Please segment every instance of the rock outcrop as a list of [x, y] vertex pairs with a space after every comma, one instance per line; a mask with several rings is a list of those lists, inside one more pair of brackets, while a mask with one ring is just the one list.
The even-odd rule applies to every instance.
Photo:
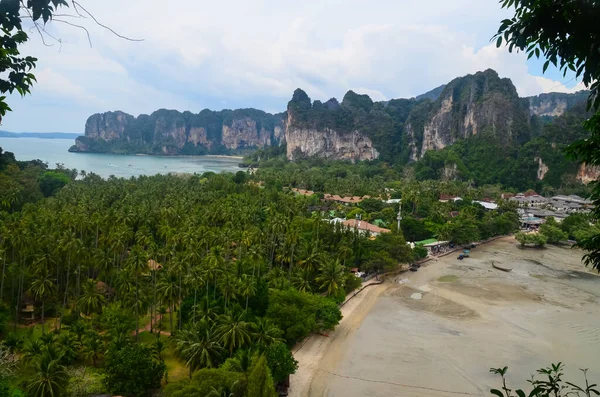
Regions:
[[493, 135], [501, 142], [509, 144], [522, 138], [521, 134], [528, 129], [528, 110], [520, 100], [515, 88], [510, 80], [500, 78], [495, 71], [491, 70], [481, 72], [456, 79], [445, 86], [438, 99], [418, 117], [419, 123], [415, 121], [415, 117], [410, 116], [405, 127], [405, 134], [413, 161], [422, 157], [427, 151], [442, 149], [456, 142], [481, 133], [488, 133]]
[[600, 180], [600, 166], [588, 166], [584, 164], [581, 164], [579, 170], [577, 174], [577, 180], [584, 184], [588, 184], [594, 181]]
[[283, 115], [273, 115], [253, 109], [214, 111], [204, 110], [198, 114], [161, 109], [149, 115], [141, 115], [136, 118], [120, 111], [92, 115], [86, 123], [85, 136], [77, 138], [76, 143], [70, 150], [77, 152], [137, 153], [170, 155], [185, 154], [231, 154], [278, 144], [284, 139], [284, 122]]
[[574, 94], [558, 93], [546, 93], [526, 98], [529, 103], [530, 115], [543, 116], [556, 117], [560, 116], [577, 104], [586, 100], [589, 93], [588, 91], [580, 91]]
[[[581, 127], [573, 127], [578, 118], [560, 116], [565, 112], [583, 116], [582, 102], [588, 93], [564, 94], [553, 93], [520, 99], [512, 82], [502, 78], [493, 70], [486, 71], [458, 78], [429, 92], [411, 99], [395, 99], [375, 103], [367, 96], [348, 91], [341, 102], [333, 98], [326, 101], [312, 100], [300, 88], [295, 91], [285, 113], [271, 114], [254, 109], [211, 111], [206, 109], [197, 114], [161, 109], [149, 115], [132, 116], [119, 111], [93, 115], [88, 119], [84, 136], [78, 138], [71, 150], [85, 152], [134, 153], [171, 155], [236, 154], [266, 147], [287, 144], [286, 153], [289, 160], [316, 157], [353, 162], [378, 159], [391, 163], [405, 164], [421, 160], [430, 151], [443, 150], [460, 142], [461, 152], [445, 164], [435, 163], [435, 177], [453, 179], [468, 172], [468, 166], [455, 164], [473, 148], [473, 137], [482, 138], [479, 147], [493, 141], [495, 154], [512, 152], [513, 158], [521, 147], [536, 138], [538, 143], [529, 147], [527, 161], [531, 167], [537, 166], [537, 180], [556, 179], [556, 168], [564, 166], [553, 159], [562, 147], [585, 134]], [[539, 140], [552, 144], [550, 148], [540, 144]], [[569, 172], [573, 177], [576, 172], [573, 167]]]
[[[352, 125], [343, 126], [338, 123], [336, 116], [348, 110], [349, 105], [347, 101], [340, 104], [333, 98], [323, 104], [318, 100], [313, 104], [304, 91], [297, 89], [288, 106], [285, 139], [287, 146], [287, 158], [292, 161], [302, 157], [319, 157], [338, 160], [348, 160], [352, 161], [371, 160], [378, 158], [379, 154], [375, 148], [371, 139]], [[367, 103], [372, 104], [371, 99], [365, 96]]]
[[538, 162], [538, 166], [537, 177], [538, 180], [543, 180], [549, 170], [549, 168], [543, 161], [541, 157], [536, 157], [534, 160]]

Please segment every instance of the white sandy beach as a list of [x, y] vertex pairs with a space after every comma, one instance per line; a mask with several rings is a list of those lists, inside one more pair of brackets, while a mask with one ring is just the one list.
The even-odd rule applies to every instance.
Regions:
[[[415, 273], [406, 273], [398, 278], [409, 280], [403, 284], [389, 282], [368, 288], [342, 308], [343, 318], [338, 328], [328, 336], [312, 336], [294, 354], [299, 363], [299, 370], [291, 379], [291, 396], [450, 396], [463, 395], [488, 396], [490, 387], [499, 387], [498, 379], [488, 372], [490, 367], [509, 366], [509, 380], [514, 387], [526, 387], [529, 375], [539, 368], [560, 361], [566, 364], [566, 373], [571, 381], [578, 382], [583, 379], [577, 368], [590, 368], [590, 379], [600, 382], [600, 277], [580, 264], [581, 252], [567, 248], [548, 247], [542, 250], [520, 249], [511, 236], [476, 248], [469, 259], [458, 261], [455, 254], [430, 262]], [[510, 274], [491, 268], [491, 259], [514, 270]]]

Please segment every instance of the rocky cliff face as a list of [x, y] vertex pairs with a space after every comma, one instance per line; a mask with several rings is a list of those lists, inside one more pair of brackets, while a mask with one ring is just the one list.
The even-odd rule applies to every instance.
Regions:
[[122, 112], [108, 112], [91, 116], [86, 123], [85, 136], [77, 138], [76, 143], [70, 151], [87, 152], [138, 153], [171, 155], [182, 154], [227, 154], [279, 144], [284, 138], [283, 115], [273, 115], [253, 109], [215, 112], [205, 110], [198, 114], [161, 109], [149, 115], [141, 115], [137, 118]]
[[357, 131], [353, 131], [348, 133], [341, 133], [337, 131], [326, 128], [303, 128], [294, 126], [294, 121], [291, 115], [288, 119], [286, 132], [287, 156], [290, 161], [304, 156], [309, 157], [313, 156], [331, 159], [356, 161], [376, 159], [379, 155], [370, 139]]
[[126, 128], [135, 121], [135, 117], [120, 111], [110, 112], [102, 114], [96, 114], [87, 119], [85, 130], [85, 135], [92, 139], [101, 139], [107, 141], [111, 141], [119, 138], [123, 135], [125, 128]]
[[[520, 147], [544, 131], [545, 138], [558, 143], [572, 127], [564, 124], [568, 118], [554, 117], [568, 111], [570, 115], [585, 98], [587, 92], [572, 94], [543, 94], [535, 97], [519, 98], [511, 80], [500, 78], [494, 70], [486, 71], [458, 78], [427, 93], [410, 99], [394, 99], [383, 102], [374, 102], [367, 96], [349, 91], [340, 103], [334, 97], [326, 102], [312, 101], [301, 88], [295, 91], [285, 113], [272, 115], [255, 109], [245, 109], [216, 111], [204, 110], [197, 114], [161, 109], [149, 115], [141, 115], [137, 118], [122, 112], [109, 112], [91, 116], [86, 123], [85, 136], [78, 138], [71, 151], [162, 154], [231, 154], [287, 143], [287, 158], [291, 160], [315, 156], [329, 159], [357, 161], [379, 159], [387, 162], [404, 164], [422, 159], [428, 151], [442, 150], [463, 141], [468, 152], [470, 137], [488, 137], [500, 146], [499, 150]], [[531, 161], [536, 157], [544, 158], [539, 167], [538, 178], [544, 179], [552, 166], [548, 152], [543, 154], [532, 151]], [[553, 118], [554, 133], [550, 134], [546, 120], [540, 121], [536, 116]], [[444, 177], [451, 177], [453, 170], [444, 171]]]
[[596, 166], [588, 166], [584, 164], [581, 164], [579, 170], [577, 174], [577, 180], [584, 184], [588, 184], [594, 181], [600, 180], [600, 167]]
[[[287, 156], [289, 160], [295, 160], [301, 157], [319, 157], [338, 160], [348, 160], [352, 161], [371, 160], [378, 158], [379, 154], [370, 138], [361, 132], [353, 125], [343, 126], [337, 122], [336, 116], [347, 110], [343, 106], [349, 106], [347, 102], [340, 105], [335, 99], [331, 99], [323, 105], [318, 100], [313, 104], [304, 91], [297, 89], [288, 106], [285, 139], [287, 146]], [[367, 102], [372, 103], [369, 98]]]
[[531, 97], [526, 97], [529, 103], [530, 115], [541, 116], [557, 117], [560, 116], [577, 104], [586, 100], [589, 93], [588, 91], [580, 91], [574, 94], [558, 93], [546, 93]]
[[456, 142], [481, 133], [493, 134], [500, 141], [508, 144], [520, 139], [522, 132], [528, 130], [528, 110], [519, 99], [515, 88], [508, 79], [500, 79], [496, 72], [489, 70], [457, 79], [446, 85], [438, 99], [434, 102], [417, 117], [410, 116], [405, 127], [405, 135], [410, 151], [410, 157], [413, 161], [422, 157], [427, 151], [442, 149]]

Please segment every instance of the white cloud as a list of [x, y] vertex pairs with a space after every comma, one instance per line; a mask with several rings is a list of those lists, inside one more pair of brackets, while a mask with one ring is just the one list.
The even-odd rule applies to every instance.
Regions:
[[35, 91], [39, 91], [48, 96], [53, 96], [62, 100], [67, 99], [71, 99], [77, 101], [89, 101], [95, 103], [102, 103], [99, 99], [93, 95], [89, 94], [84, 87], [73, 83], [73, 82], [64, 76], [50, 69], [41, 69], [36, 72], [36, 78], [38, 83], [35, 87]]
[[[106, 0], [99, 2], [85, 0], [85, 6], [102, 22], [128, 37], [145, 38], [144, 42], [132, 42], [120, 39], [88, 20], [76, 20], [89, 27], [94, 48], [89, 48], [84, 31], [56, 22], [49, 30], [64, 42], [45, 48], [34, 34], [23, 50], [40, 58], [37, 73], [39, 82], [32, 95], [22, 100], [11, 97], [16, 112], [5, 118], [3, 128], [17, 130], [82, 130], [90, 113], [119, 109], [133, 114], [146, 113], [162, 107], [198, 111], [203, 108], [250, 107], [283, 111], [295, 88], [301, 87], [314, 99], [342, 98], [348, 89], [368, 94], [375, 100], [415, 96], [459, 76], [490, 68], [497, 70], [501, 76], [511, 78], [521, 95], [532, 95], [551, 90], [568, 92], [572, 90], [549, 78], [531, 75], [524, 54], [511, 54], [504, 48], [497, 49], [489, 40], [506, 14], [496, 2], [476, 0], [433, 0], [379, 1], [357, 0], [255, 1], [229, 0], [218, 2], [143, 0]], [[47, 104], [60, 100], [64, 105], [58, 108]], [[27, 117], [33, 112], [41, 117]]]

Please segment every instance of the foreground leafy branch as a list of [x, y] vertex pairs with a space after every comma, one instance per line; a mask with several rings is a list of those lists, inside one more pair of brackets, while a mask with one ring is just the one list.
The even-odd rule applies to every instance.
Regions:
[[537, 374], [541, 376], [541, 379], [536, 379], [534, 375], [528, 382], [533, 389], [528, 393], [520, 389], [514, 391], [507, 386], [506, 375], [508, 371], [508, 367], [498, 368], [490, 368], [491, 373], [498, 375], [502, 378], [502, 385], [501, 389], [491, 389], [490, 394], [500, 397], [556, 397], [579, 396], [585, 396], [589, 397], [594, 395], [599, 396], [600, 392], [597, 388], [597, 384], [590, 384], [587, 375], [588, 369], [579, 369], [583, 372], [585, 383], [585, 388], [563, 380], [564, 372], [563, 374], [564, 365], [560, 362], [556, 364], [552, 364], [548, 367], [537, 370]]

